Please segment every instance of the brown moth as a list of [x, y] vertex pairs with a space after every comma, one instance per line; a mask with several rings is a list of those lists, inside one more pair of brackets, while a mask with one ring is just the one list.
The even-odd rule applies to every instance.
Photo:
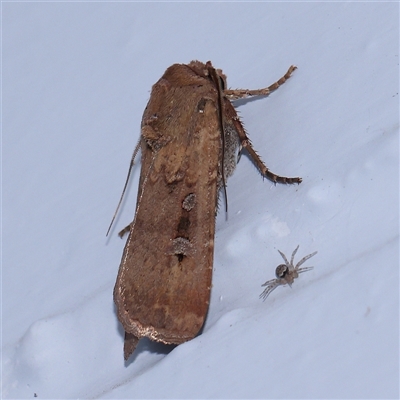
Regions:
[[209, 304], [213, 262], [215, 223], [219, 190], [225, 188], [225, 182], [235, 169], [239, 153], [245, 148], [263, 176], [277, 183], [301, 183], [301, 178], [288, 178], [276, 175], [267, 168], [253, 149], [231, 101], [239, 98], [267, 95], [285, 82], [297, 67], [291, 66], [285, 75], [275, 83], [267, 88], [256, 90], [227, 90], [226, 85], [226, 76], [209, 62], [192, 61], [188, 64], [175, 64], [168, 68], [162, 77], [154, 86], [142, 119], [140, 141], [132, 159], [127, 181], [139, 146], [143, 155], [135, 216], [133, 221], [121, 234], [129, 231], [114, 290], [114, 298], [119, 319], [125, 331], [124, 356], [127, 361], [141, 337], [168, 344], [180, 344], [195, 337], [203, 325]]

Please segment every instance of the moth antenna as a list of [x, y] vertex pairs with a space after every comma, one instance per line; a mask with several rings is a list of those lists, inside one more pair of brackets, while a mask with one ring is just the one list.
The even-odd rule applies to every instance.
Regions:
[[225, 154], [225, 130], [223, 114], [223, 95], [222, 97], [223, 90], [221, 86], [221, 81], [218, 76], [216, 72], [215, 68], [212, 67], [211, 62], [207, 62], [208, 71], [212, 79], [217, 86], [218, 97], [219, 119], [221, 131], [222, 141], [222, 163], [221, 167], [223, 190], [224, 190], [225, 204], [226, 214], [228, 211], [228, 206], [226, 186], [224, 166]]
[[127, 176], [123, 190], [118, 204], [106, 234], [106, 238], [107, 237], [113, 224], [120, 207], [123, 198], [128, 184], [133, 165], [134, 165], [134, 160], [140, 148], [141, 139], [140, 138], [135, 148], [131, 159], [129, 168]]
[[[152, 158], [151, 163], [144, 179], [143, 180], [143, 185], [142, 190], [140, 194], [138, 194], [137, 206], [135, 212], [134, 218], [131, 224], [131, 230], [135, 224], [141, 203], [148, 178], [151, 171], [153, 167], [156, 156], [155, 153]], [[132, 341], [133, 337], [125, 337], [125, 341], [124, 350], [125, 355], [130, 351], [129, 349], [134, 345]], [[125, 263], [127, 258], [129, 254], [127, 253], [126, 252], [124, 260], [123, 258], [123, 263]], [[126, 356], [129, 357], [129, 355]], [[126, 353], [125, 351], [126, 348]]]

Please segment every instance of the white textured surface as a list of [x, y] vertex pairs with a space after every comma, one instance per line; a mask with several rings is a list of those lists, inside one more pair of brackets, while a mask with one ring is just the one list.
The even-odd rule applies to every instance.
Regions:
[[[95, 3], [2, 3], [2, 155], [3, 159], [2, 360], [2, 398], [79, 398], [219, 398], [399, 398], [399, 3]], [[128, 364], [124, 365], [122, 351], [123, 339], [112, 301], [112, 292], [124, 243], [115, 234], [133, 218], [139, 167], [134, 170], [130, 190], [109, 240], [104, 237], [120, 194], [131, 154], [138, 138], [140, 121], [151, 88], [170, 64], [195, 60], [210, 61], [227, 74], [230, 87], [258, 88], [276, 81], [292, 63], [299, 67], [289, 82], [268, 98], [240, 103], [239, 111], [254, 145], [271, 170], [282, 175], [303, 176], [303, 184], [287, 187], [264, 181], [245, 155], [228, 184], [229, 218], [218, 215], [212, 295], [209, 313], [202, 336], [173, 349], [143, 340]], [[279, 286], [264, 303], [259, 298], [262, 283], [274, 277], [275, 267], [282, 261], [277, 249], [288, 255], [300, 243], [296, 260], [318, 249], [318, 254], [304, 265], [316, 267], [295, 281], [292, 289]]]

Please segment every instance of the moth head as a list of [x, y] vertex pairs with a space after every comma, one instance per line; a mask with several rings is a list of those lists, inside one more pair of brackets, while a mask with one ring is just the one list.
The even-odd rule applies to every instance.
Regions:
[[[227, 78], [226, 76], [221, 69], [215, 69], [212, 65], [211, 61], [208, 61], [206, 64], [207, 74], [210, 75], [210, 68], [214, 69], [218, 78], [219, 78], [220, 84], [222, 91], [224, 91], [227, 87]], [[210, 78], [212, 79], [211, 75]]]
[[226, 76], [221, 69], [215, 69], [212, 64], [210, 60], [205, 64], [199, 61], [196, 60], [189, 63], [188, 66], [199, 75], [203, 77], [208, 78], [212, 80], [212, 78], [210, 75], [210, 68], [214, 69], [220, 81], [220, 84], [223, 91], [227, 88], [227, 80]]
[[223, 73], [221, 69], [216, 69], [217, 76], [219, 77], [220, 82], [222, 90], [226, 90], [227, 88], [227, 78], [225, 74]]

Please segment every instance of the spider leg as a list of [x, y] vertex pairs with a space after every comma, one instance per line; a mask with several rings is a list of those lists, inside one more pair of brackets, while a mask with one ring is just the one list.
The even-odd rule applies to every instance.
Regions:
[[288, 266], [290, 265], [285, 255], [279, 250], [278, 251], [284, 260], [286, 265]]
[[280, 281], [279, 279], [271, 279], [273, 280], [269, 280], [265, 282], [265, 283], [261, 285], [262, 287], [267, 286], [271, 286], [271, 285], [276, 283]]
[[316, 253], [317, 255], [317, 251], [314, 252], [302, 258], [297, 264], [295, 268], [295, 269], [299, 269], [297, 268], [299, 267], [306, 261], [310, 258], [314, 256]]
[[311, 266], [313, 267], [306, 267], [298, 269], [297, 272], [300, 273], [308, 271], [313, 269], [315, 267]]
[[266, 286], [266, 287], [262, 293], [260, 294], [259, 298], [263, 298], [263, 301], [267, 300], [266, 299], [272, 291], [282, 284], [280, 280], [276, 279], [274, 279], [264, 283], [262, 286]]
[[299, 245], [298, 245], [295, 250], [294, 250], [292, 254], [291, 259], [290, 265], [294, 266], [293, 265], [294, 257], [297, 252], [297, 251], [299, 247]]

